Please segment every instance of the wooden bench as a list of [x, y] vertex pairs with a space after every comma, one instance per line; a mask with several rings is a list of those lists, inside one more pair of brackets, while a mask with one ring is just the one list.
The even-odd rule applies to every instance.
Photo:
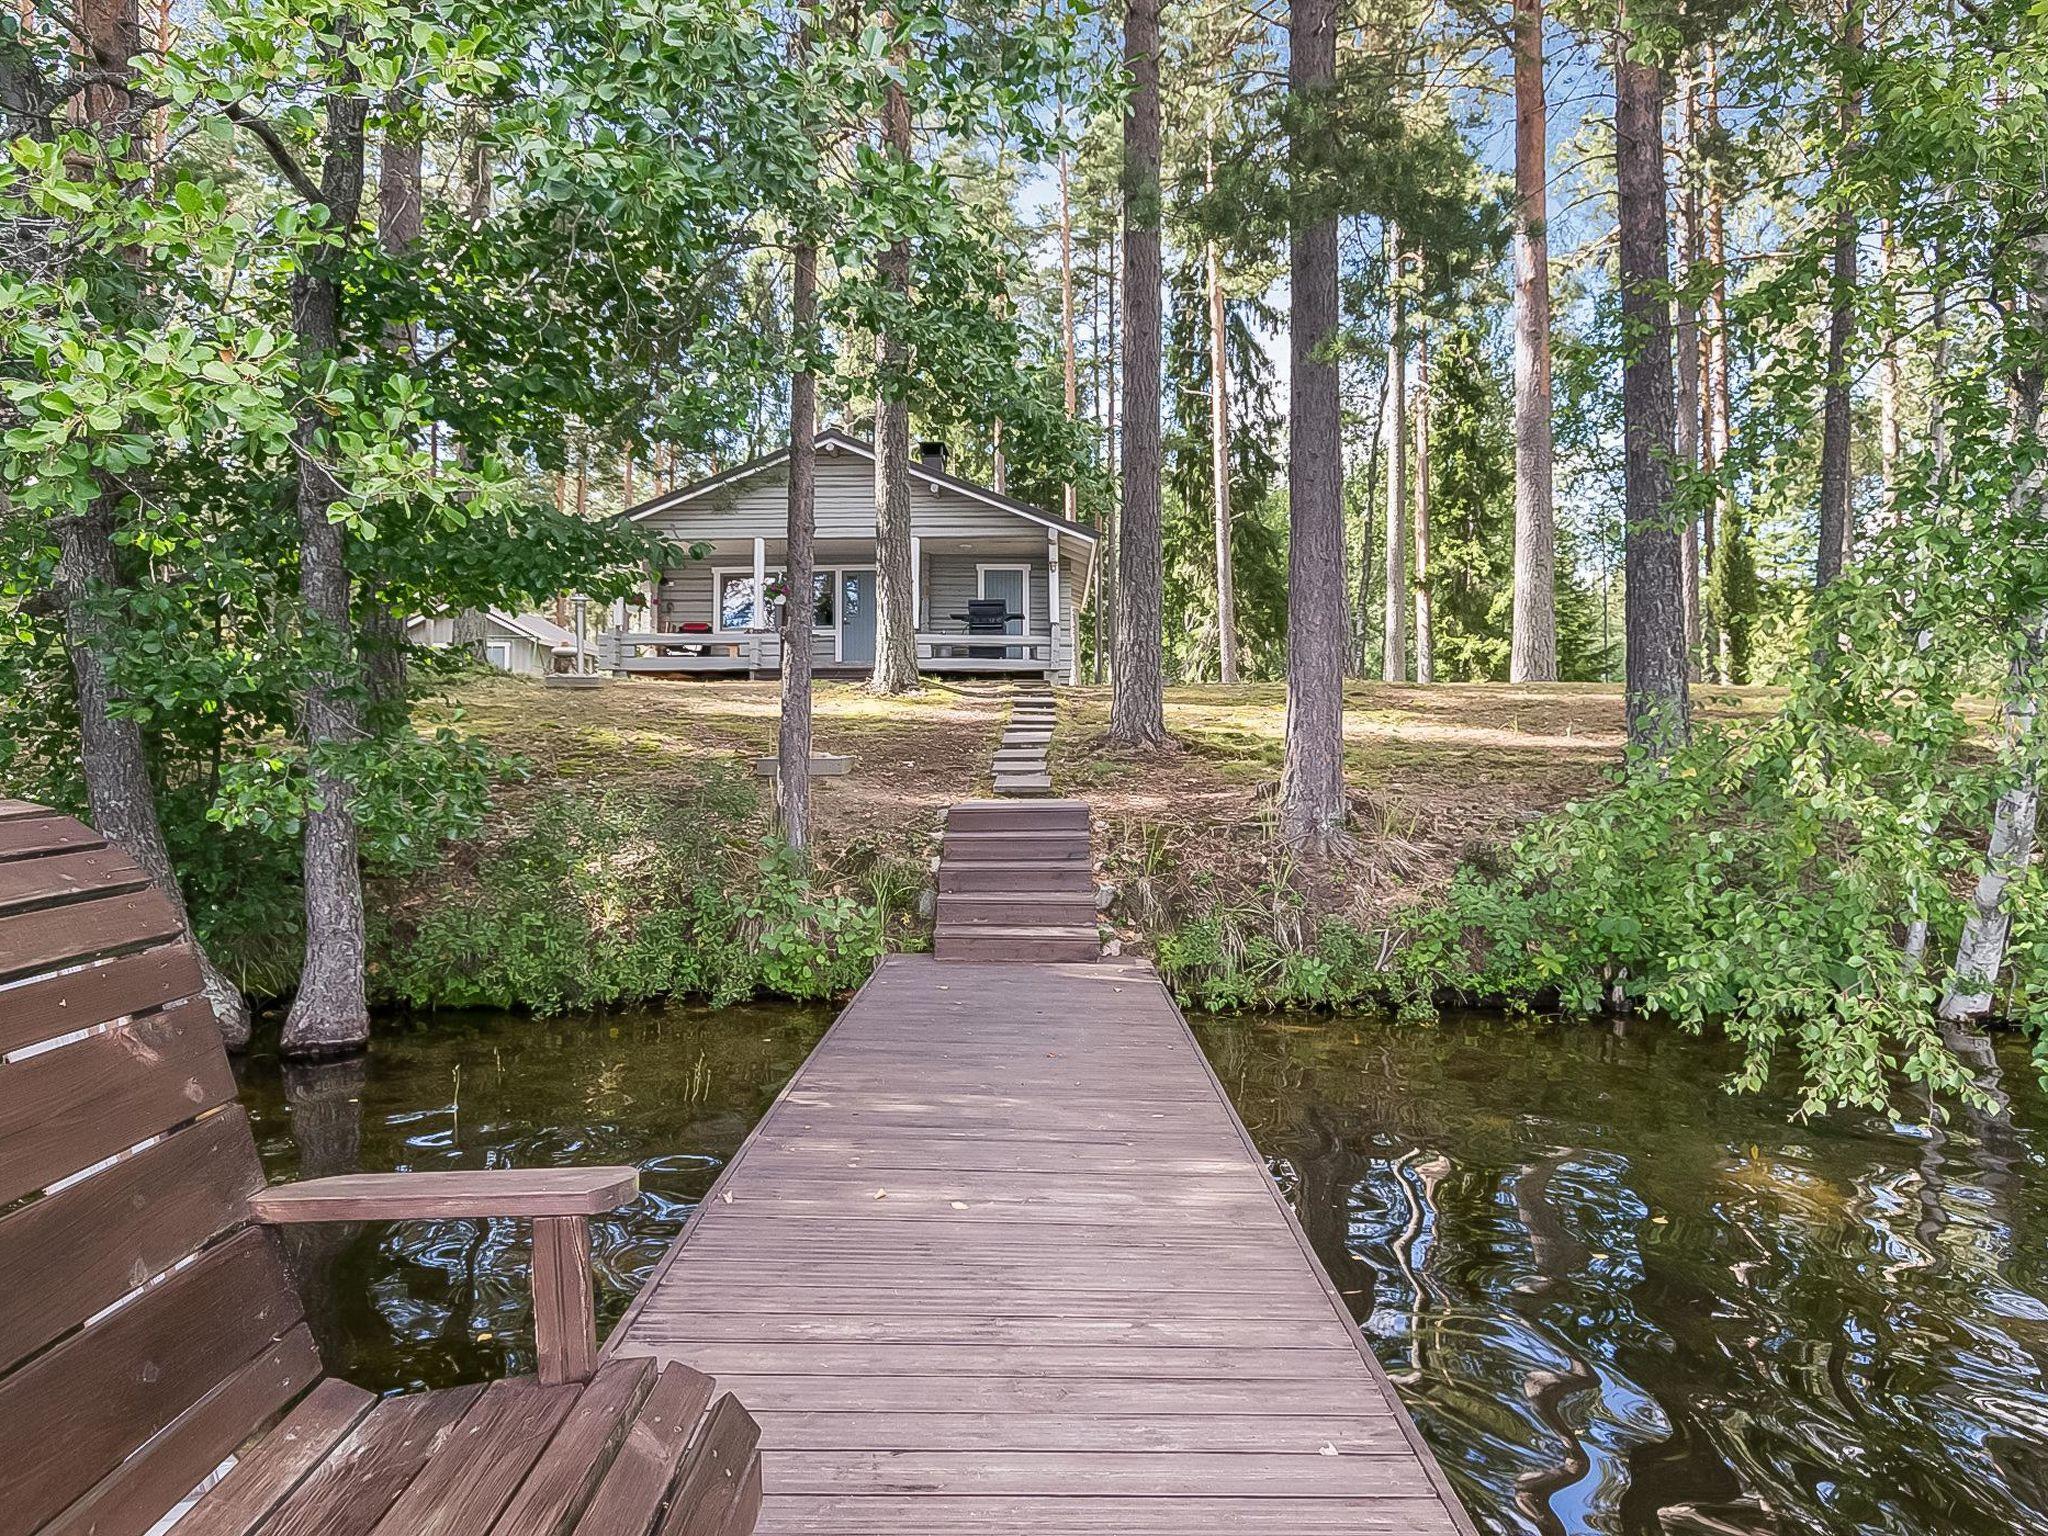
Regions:
[[[348, 1176], [268, 1189], [186, 936], [168, 904], [133, 863], [81, 823], [24, 802], [0, 800], [0, 1536], [139, 1536], [161, 1526], [232, 1456], [235, 1464], [172, 1527], [179, 1536], [739, 1536], [753, 1530], [761, 1493], [757, 1429], [745, 1410], [701, 1373], [637, 1358], [597, 1365], [587, 1223], [638, 1190], [632, 1167]], [[538, 1376], [379, 1399], [323, 1372], [272, 1228], [277, 1223], [463, 1216], [531, 1220]]]

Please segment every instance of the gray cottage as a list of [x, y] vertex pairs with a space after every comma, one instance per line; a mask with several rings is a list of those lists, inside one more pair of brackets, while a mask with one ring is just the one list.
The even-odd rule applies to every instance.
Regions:
[[[925, 672], [1031, 674], [1054, 680], [1078, 681], [1077, 619], [1094, 576], [1097, 532], [946, 472], [943, 449], [926, 444], [910, 467], [918, 663]], [[640, 504], [624, 515], [680, 545], [708, 544], [709, 556], [651, 576], [643, 615], [653, 627], [632, 631], [624, 603], [599, 638], [599, 668], [617, 673], [775, 674], [780, 666], [780, 640], [774, 620], [787, 541], [787, 449]], [[819, 673], [865, 674], [875, 659], [875, 502], [873, 445], [836, 429], [818, 435], [813, 658]]]

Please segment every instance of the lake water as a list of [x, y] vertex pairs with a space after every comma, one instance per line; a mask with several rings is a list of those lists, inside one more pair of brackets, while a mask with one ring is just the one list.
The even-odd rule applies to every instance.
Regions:
[[[2000, 1048], [2014, 1107], [2004, 1117], [1959, 1117], [1944, 1128], [1861, 1115], [1790, 1125], [1785, 1101], [1724, 1094], [1725, 1051], [1654, 1026], [1598, 1027], [1472, 1019], [1424, 1029], [1319, 1022], [1199, 1020], [1196, 1031], [1319, 1251], [1482, 1529], [1502, 1532], [1954, 1536], [2048, 1532], [2048, 1113], [2015, 1044]], [[608, 1325], [830, 1018], [822, 1009], [676, 1009], [586, 1020], [455, 1018], [385, 1026], [366, 1060], [285, 1071], [259, 1057], [244, 1070], [244, 1094], [272, 1175], [583, 1161], [638, 1163], [644, 1192], [628, 1210], [594, 1223], [602, 1316]], [[532, 1369], [523, 1237], [510, 1222], [286, 1230], [330, 1369], [369, 1386], [407, 1388]]]

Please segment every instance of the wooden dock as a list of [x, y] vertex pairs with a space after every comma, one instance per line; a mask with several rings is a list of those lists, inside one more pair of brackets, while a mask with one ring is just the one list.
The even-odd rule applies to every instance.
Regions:
[[718, 1181], [606, 1349], [685, 1362], [720, 1379], [760, 1420], [766, 1496], [759, 1531], [837, 1536], [1103, 1536], [1388, 1532], [1428, 1536], [1473, 1530], [1308, 1244], [1158, 976], [1143, 962], [985, 963], [899, 955], [886, 960], [801, 1068]]

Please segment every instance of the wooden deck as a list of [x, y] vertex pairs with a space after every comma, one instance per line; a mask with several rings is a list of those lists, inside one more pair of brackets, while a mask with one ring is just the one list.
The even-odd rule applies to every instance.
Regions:
[[1356, 1329], [1156, 974], [1143, 962], [970, 963], [900, 955], [887, 960], [822, 1041], [725, 1172], [607, 1347], [612, 1354], [678, 1360], [718, 1377], [760, 1420], [766, 1495], [759, 1531], [840, 1536], [1112, 1536], [1382, 1532], [1429, 1536], [1473, 1530]]

